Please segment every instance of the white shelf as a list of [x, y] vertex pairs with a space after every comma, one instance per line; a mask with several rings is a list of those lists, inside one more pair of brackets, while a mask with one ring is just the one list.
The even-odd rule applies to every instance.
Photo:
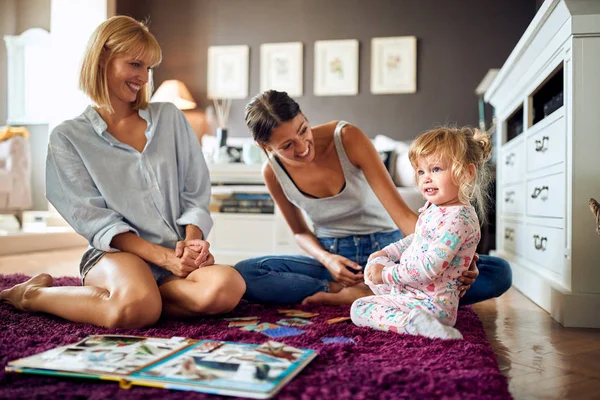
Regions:
[[208, 164], [211, 179], [211, 183], [216, 184], [258, 185], [263, 185], [264, 183], [262, 175], [262, 164], [251, 164], [251, 165], [240, 163], [231, 163], [229, 164]]

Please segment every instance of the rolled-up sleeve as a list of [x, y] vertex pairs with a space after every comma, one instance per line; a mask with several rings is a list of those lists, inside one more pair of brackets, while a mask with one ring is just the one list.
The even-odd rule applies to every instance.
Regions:
[[179, 171], [179, 175], [183, 177], [183, 186], [180, 193], [180, 198], [181, 214], [176, 221], [177, 224], [182, 226], [189, 225], [194, 225], [202, 230], [205, 240], [208, 235], [213, 225], [213, 221], [210, 215], [209, 206], [211, 195], [211, 186], [209, 172], [198, 140], [192, 128], [181, 111], [177, 110], [178, 116], [177, 126], [182, 130], [181, 134], [182, 146], [178, 146], [179, 160], [178, 167], [183, 169]]
[[110, 246], [113, 237], [123, 232], [132, 232], [139, 235], [136, 230], [126, 223], [121, 215], [106, 207], [106, 202], [97, 188], [83, 162], [71, 142], [59, 132], [54, 131], [51, 135], [48, 147], [48, 153], [46, 163], [46, 196], [49, 201], [76, 232], [86, 238], [92, 247], [109, 252], [114, 252], [119, 250]]

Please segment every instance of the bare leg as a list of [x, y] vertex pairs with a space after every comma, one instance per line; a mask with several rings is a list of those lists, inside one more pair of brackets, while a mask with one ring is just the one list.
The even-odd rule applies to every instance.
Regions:
[[85, 280], [85, 286], [61, 287], [51, 287], [52, 277], [47, 274], [41, 274], [0, 294], [1, 299], [24, 311], [49, 313], [72, 321], [108, 327], [138, 328], [154, 324], [159, 318], [162, 305], [159, 292], [153, 276], [146, 263], [138, 257], [128, 253], [108, 253], [90, 270]]
[[159, 287], [163, 303], [163, 315], [172, 318], [182, 318], [196, 317], [200, 315], [211, 315], [229, 312], [238, 304], [246, 290], [245, 282], [239, 273], [231, 267], [222, 265], [215, 265], [195, 270], [184, 279], [175, 279], [167, 281]]
[[335, 292], [319, 292], [304, 299], [302, 305], [312, 304], [335, 305], [352, 304], [357, 299], [368, 296], [372, 296], [373, 293], [365, 283], [360, 283], [353, 286], [343, 288]]

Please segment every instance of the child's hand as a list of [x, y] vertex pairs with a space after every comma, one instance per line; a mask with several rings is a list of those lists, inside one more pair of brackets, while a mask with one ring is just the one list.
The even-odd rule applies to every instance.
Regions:
[[378, 257], [383, 257], [387, 258], [387, 254], [384, 250], [380, 250], [378, 251], [373, 253], [369, 256], [368, 260], [369, 262], [373, 260]]
[[367, 271], [368, 279], [374, 284], [383, 284], [384, 282], [382, 276], [382, 271], [384, 267], [382, 264], [373, 264], [371, 265], [370, 265]]

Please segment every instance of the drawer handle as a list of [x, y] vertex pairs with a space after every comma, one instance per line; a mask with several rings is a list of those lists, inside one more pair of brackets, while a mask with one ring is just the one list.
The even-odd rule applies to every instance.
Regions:
[[508, 203], [514, 203], [514, 198], [512, 197], [516, 194], [515, 193], [514, 191], [507, 191], [505, 197], [505, 202]]
[[514, 241], [514, 229], [510, 228], [505, 228], [505, 233], [504, 237], [507, 241], [508, 240]]
[[547, 237], [540, 237], [539, 235], [535, 235], [533, 236], [534, 240], [534, 245], [536, 250], [540, 250], [545, 251], [546, 249]]
[[507, 155], [505, 161], [505, 165], [507, 165], [511, 166], [515, 164], [514, 161], [515, 153], [511, 153]]
[[[540, 188], [537, 187], [535, 188], [533, 194], [532, 192], [531, 198], [535, 199], [539, 197], [543, 191], [549, 191], [549, 187], [548, 186], [544, 186]], [[546, 198], [541, 198], [544, 199]]]
[[548, 148], [546, 145], [546, 141], [549, 141], [549, 137], [547, 136], [543, 136], [542, 140], [536, 140], [535, 143], [536, 144], [535, 151], [538, 152], [542, 152], [548, 149]]

